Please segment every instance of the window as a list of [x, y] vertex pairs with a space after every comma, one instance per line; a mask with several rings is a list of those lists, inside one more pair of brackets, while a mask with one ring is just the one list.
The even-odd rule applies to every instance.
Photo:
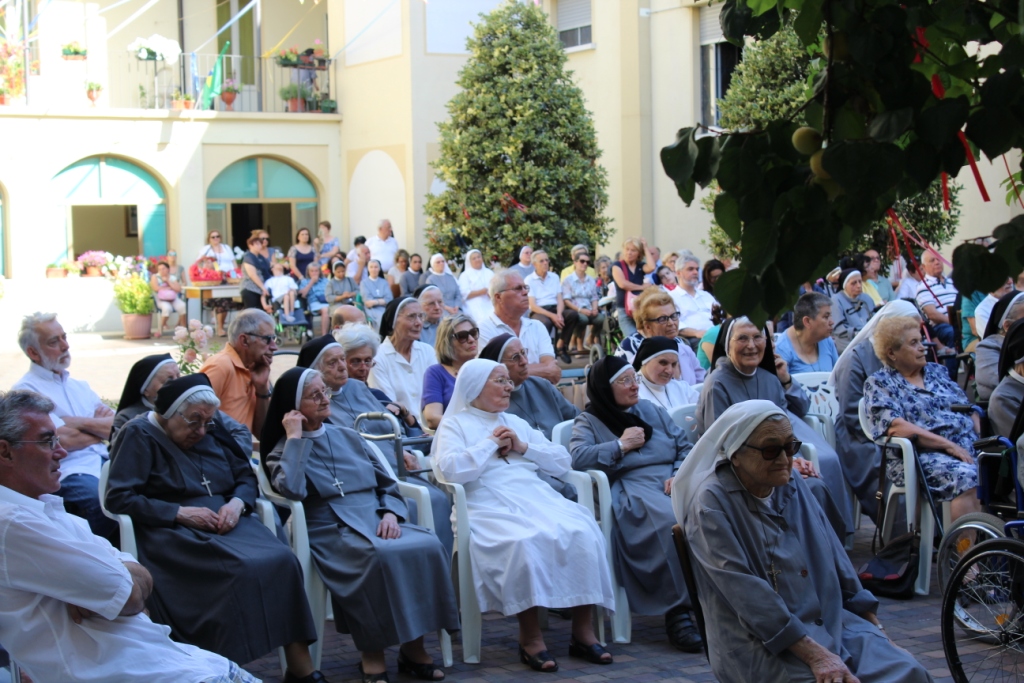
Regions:
[[564, 48], [575, 47], [592, 43], [591, 18], [591, 0], [559, 0], [557, 7], [557, 21], [559, 38]]
[[700, 7], [700, 57], [701, 79], [701, 123], [712, 127], [718, 124], [720, 116], [716, 102], [726, 94], [731, 82], [732, 75], [741, 58], [741, 49], [724, 39], [719, 21], [719, 14], [722, 4]]

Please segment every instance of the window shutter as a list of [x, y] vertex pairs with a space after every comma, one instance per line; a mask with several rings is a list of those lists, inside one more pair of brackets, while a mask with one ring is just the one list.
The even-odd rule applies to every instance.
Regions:
[[700, 27], [700, 44], [703, 45], [725, 42], [719, 18], [721, 9], [723, 3], [716, 3], [716, 4], [700, 7], [699, 21]]
[[559, 0], [557, 6], [557, 18], [559, 31], [591, 25], [591, 0]]

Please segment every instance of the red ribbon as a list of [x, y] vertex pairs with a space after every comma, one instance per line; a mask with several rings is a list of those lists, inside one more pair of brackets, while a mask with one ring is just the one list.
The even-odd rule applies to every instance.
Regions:
[[460, 204], [461, 209], [465, 219], [468, 220], [470, 219], [470, 215], [468, 211], [464, 205]]
[[[934, 297], [936, 302], [940, 301], [927, 282], [925, 273], [915, 257], [910, 241], [910, 236], [900, 221], [898, 216], [892, 208], [887, 209], [887, 215], [890, 221], [890, 228], [894, 222], [899, 228], [903, 235], [905, 245], [907, 249], [907, 255], [916, 270], [922, 277], [922, 282], [930, 294]], [[946, 261], [936, 251], [926, 244], [926, 248], [943, 261]]]
[[1021, 195], [1019, 191], [1017, 186], [1016, 181], [1010, 168], [1007, 160], [1004, 153], [1002, 156], [1007, 173], [1013, 189], [1018, 201], [1024, 209], [1024, 200], [1022, 200]]

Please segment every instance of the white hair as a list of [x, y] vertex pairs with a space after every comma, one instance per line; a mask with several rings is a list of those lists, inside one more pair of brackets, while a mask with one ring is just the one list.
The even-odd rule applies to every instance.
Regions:
[[203, 388], [192, 393], [182, 401], [176, 412], [184, 417], [187, 411], [193, 408], [202, 407], [211, 407], [215, 409], [219, 408], [222, 403], [212, 388]]
[[229, 341], [232, 345], [236, 343], [241, 335], [253, 335], [258, 333], [260, 329], [264, 324], [269, 324], [272, 328], [274, 325], [274, 320], [269, 314], [260, 309], [253, 308], [241, 311], [231, 323], [228, 330]]
[[378, 334], [366, 324], [349, 322], [334, 332], [335, 339], [345, 350], [346, 355], [353, 351], [369, 346], [371, 347], [375, 356], [380, 344], [380, 339]]
[[24, 317], [19, 331], [18, 340], [19, 346], [26, 355], [29, 348], [39, 349], [39, 334], [37, 328], [39, 325], [51, 322], [56, 320], [57, 313], [48, 313], [36, 312]]
[[506, 290], [510, 279], [515, 278], [522, 279], [518, 272], [510, 269], [506, 269], [496, 274], [491, 280], [489, 284], [488, 291], [490, 297], [493, 301], [496, 295]]

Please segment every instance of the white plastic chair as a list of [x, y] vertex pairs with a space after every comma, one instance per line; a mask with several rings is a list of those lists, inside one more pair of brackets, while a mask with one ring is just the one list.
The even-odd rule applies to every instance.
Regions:
[[[865, 400], [861, 397], [858, 407], [861, 427], [868, 439], [881, 446], [886, 444], [900, 449], [902, 454], [905, 485], [901, 487], [891, 483], [887, 497], [884, 520], [880, 520], [883, 543], [891, 538], [896, 512], [895, 503], [900, 495], [904, 495], [907, 524], [912, 527], [919, 505], [921, 510], [920, 521], [920, 553], [918, 578], [914, 588], [917, 595], [929, 595], [933, 542], [935, 528], [934, 517], [924, 494], [925, 483], [919, 481], [915, 453], [912, 442], [908, 439], [897, 437], [886, 437], [876, 440], [872, 439]], [[948, 528], [951, 510], [950, 502], [942, 502], [942, 512], [944, 524]], [[881, 467], [886, 467], [884, 451]]]

